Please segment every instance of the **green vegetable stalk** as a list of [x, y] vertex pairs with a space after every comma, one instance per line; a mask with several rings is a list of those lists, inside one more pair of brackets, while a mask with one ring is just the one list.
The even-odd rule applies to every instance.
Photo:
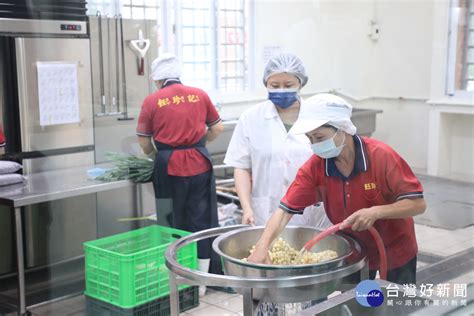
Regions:
[[121, 153], [107, 152], [106, 157], [114, 164], [114, 168], [109, 170], [103, 175], [96, 178], [97, 180], [106, 181], [131, 180], [136, 183], [143, 183], [151, 181], [153, 173], [153, 168], [154, 164], [153, 160], [146, 158], [141, 158], [131, 155]]

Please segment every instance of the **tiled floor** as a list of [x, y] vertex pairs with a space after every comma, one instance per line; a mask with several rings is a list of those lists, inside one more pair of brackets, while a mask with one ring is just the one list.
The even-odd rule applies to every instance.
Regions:
[[200, 305], [196, 308], [190, 310], [182, 314], [185, 315], [200, 315], [204, 316], [219, 315], [223, 316], [238, 315], [243, 315], [242, 295], [238, 294], [230, 294], [213, 290], [209, 290], [204, 297], [200, 298]]
[[415, 229], [419, 250], [424, 252], [446, 257], [462, 251], [474, 246], [474, 225], [459, 229], [453, 230], [444, 229], [417, 224], [415, 224]]
[[469, 183], [450, 180], [434, 177], [419, 174], [418, 177], [424, 188], [424, 195], [428, 208], [425, 213], [415, 217], [416, 223], [422, 224], [428, 226], [454, 230], [474, 224], [474, 183]]
[[[205, 296], [201, 298], [199, 306], [181, 314], [182, 315], [191, 315], [214, 316], [212, 315], [226, 316], [243, 315], [242, 295], [236, 294], [229, 294], [212, 290], [208, 290]], [[83, 316], [87, 315], [86, 302], [85, 296], [81, 295], [75, 297], [49, 304], [28, 309], [32, 312], [32, 316]], [[17, 315], [12, 313], [7, 316]]]
[[[442, 257], [448, 257], [474, 246], [474, 225], [456, 229], [450, 228], [440, 228], [440, 218], [454, 217], [460, 214], [468, 215], [467, 220], [470, 220], [469, 215], [474, 216], [473, 206], [474, 202], [474, 185], [427, 177], [420, 177], [425, 187], [425, 194], [428, 206], [424, 216], [416, 221], [415, 228], [420, 252], [431, 254]], [[238, 294], [230, 294], [209, 290], [205, 297], [201, 298], [199, 306], [182, 314], [185, 315], [199, 315], [212, 316], [243, 315], [242, 296]], [[43, 315], [80, 316], [86, 314], [84, 296], [79, 296], [74, 298], [32, 309], [33, 315]], [[465, 283], [474, 283], [474, 269], [468, 273], [457, 277], [454, 281]], [[418, 268], [425, 266], [430, 263], [419, 261]], [[459, 225], [459, 221], [454, 220], [449, 223]], [[431, 217], [430, 211], [439, 214]], [[440, 217], [440, 212], [447, 212]]]
[[424, 187], [424, 194], [427, 205], [425, 213], [415, 217], [415, 227], [419, 250], [424, 252], [446, 257], [460, 252], [474, 246], [474, 207], [474, 184], [437, 178], [424, 175], [417, 175]]

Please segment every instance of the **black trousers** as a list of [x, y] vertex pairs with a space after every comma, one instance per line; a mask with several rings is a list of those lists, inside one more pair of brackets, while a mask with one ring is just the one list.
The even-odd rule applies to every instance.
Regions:
[[[191, 232], [196, 232], [211, 228], [210, 199], [210, 182], [212, 174], [212, 170], [198, 175], [186, 177], [170, 176], [172, 191], [173, 208], [172, 215], [172, 226], [176, 228]], [[212, 240], [209, 238], [198, 242], [198, 258], [203, 259], [208, 259], [211, 255]]]
[[[413, 258], [404, 265], [395, 269], [389, 270], [387, 272], [387, 281], [389, 281], [400, 284], [416, 284], [416, 275], [417, 259], [417, 255]], [[376, 274], [377, 270], [369, 270], [369, 275], [370, 279], [375, 279]]]

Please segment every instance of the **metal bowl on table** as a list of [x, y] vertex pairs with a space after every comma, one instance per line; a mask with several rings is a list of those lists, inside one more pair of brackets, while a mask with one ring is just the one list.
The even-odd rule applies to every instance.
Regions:
[[[334, 234], [320, 241], [311, 251], [318, 252], [326, 250], [335, 250], [339, 256], [334, 259], [314, 264], [290, 265], [278, 265], [256, 264], [243, 261], [241, 260], [249, 256], [249, 251], [257, 242], [264, 230], [263, 226], [257, 227], [246, 227], [228, 232], [216, 238], [213, 244], [213, 248], [221, 257], [225, 274], [247, 278], [251, 277], [272, 278], [286, 276], [299, 276], [320, 274], [325, 273], [343, 266], [346, 260], [353, 252], [354, 245], [360, 247], [355, 241], [341, 234]], [[254, 289], [253, 298], [257, 300], [278, 303], [286, 303], [307, 301], [325, 297], [337, 289], [341, 282], [341, 278], [334, 278], [327, 281], [307, 286], [301, 286], [277, 288]], [[280, 236], [292, 247], [298, 250], [302, 248], [307, 241], [320, 232], [317, 228], [303, 226], [287, 226]]]

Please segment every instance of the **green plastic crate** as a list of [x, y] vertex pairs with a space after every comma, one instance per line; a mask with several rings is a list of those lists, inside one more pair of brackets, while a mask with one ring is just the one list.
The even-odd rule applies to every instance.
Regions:
[[[169, 287], [168, 283], [169, 277], [164, 255], [168, 246], [177, 239], [190, 234], [189, 232], [162, 226], [155, 225], [140, 229], [88, 242], [84, 243], [85, 259], [86, 295], [122, 308], [129, 309], [169, 294]], [[177, 257], [179, 263], [192, 269], [197, 269], [197, 250], [196, 243], [191, 243], [178, 251]], [[190, 286], [182, 284], [178, 289], [183, 289]]]
[[[86, 296], [86, 304], [87, 316], [168, 316], [171, 314], [170, 299], [168, 295], [136, 307], [129, 309], [124, 309]], [[179, 291], [179, 311], [184, 312], [190, 309], [197, 307], [199, 304], [198, 286], [195, 286]]]

